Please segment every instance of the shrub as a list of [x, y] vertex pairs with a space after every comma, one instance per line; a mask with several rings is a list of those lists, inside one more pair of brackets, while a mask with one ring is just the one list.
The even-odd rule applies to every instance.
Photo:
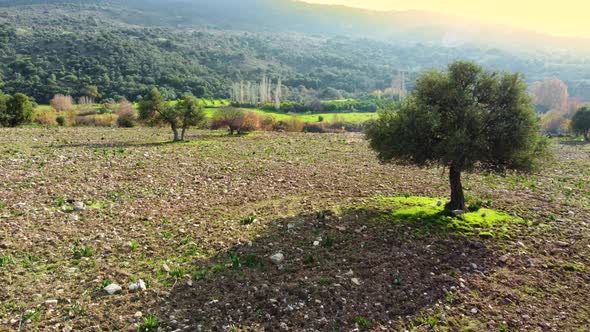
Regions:
[[59, 126], [64, 126], [66, 123], [66, 119], [64, 115], [59, 115], [56, 117], [56, 121]]
[[214, 129], [228, 128], [231, 135], [237, 132], [238, 134], [255, 130], [259, 128], [261, 120], [259, 115], [254, 112], [245, 112], [244, 110], [232, 107], [229, 107], [218, 110], [211, 122], [211, 128]]
[[135, 126], [138, 117], [137, 112], [131, 103], [127, 101], [122, 101], [119, 106], [116, 113], [118, 114], [117, 125], [120, 127], [130, 128]]
[[274, 128], [276, 124], [276, 120], [273, 116], [269, 115], [266, 115], [262, 117], [261, 116], [260, 127], [261, 130], [270, 131], [274, 130]]
[[287, 124], [286, 131], [291, 132], [302, 132], [304, 128], [305, 125], [306, 124], [296, 117], [293, 117], [287, 121]]
[[33, 107], [29, 97], [21, 93], [18, 93], [12, 96], [0, 96], [0, 125], [5, 126], [14, 127], [31, 120], [33, 113]]
[[113, 127], [117, 122], [118, 116], [114, 114], [99, 114], [93, 116], [94, 125], [96, 126], [103, 127]]
[[59, 94], [54, 96], [54, 97], [50, 102], [51, 107], [58, 112], [70, 112], [74, 110], [74, 102], [72, 97]]
[[35, 109], [32, 119], [33, 123], [34, 123], [45, 126], [54, 126], [58, 125], [57, 119], [57, 113], [52, 109], [37, 109], [36, 111]]
[[326, 127], [324, 123], [306, 123], [303, 130], [305, 131], [303, 132], [316, 133], [325, 133], [326, 131]]

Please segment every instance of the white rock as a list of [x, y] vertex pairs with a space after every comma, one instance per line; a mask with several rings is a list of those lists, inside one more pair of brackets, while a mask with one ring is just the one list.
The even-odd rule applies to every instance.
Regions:
[[360, 285], [360, 282], [358, 278], [352, 278], [351, 281], [353, 283], [356, 285]]
[[281, 253], [276, 253], [270, 257], [271, 262], [277, 265], [278, 265], [284, 261], [284, 255]]
[[80, 220], [79, 219], [79, 215], [75, 214], [71, 214], [69, 217], [70, 220], [75, 222], [76, 221]]
[[85, 204], [82, 202], [81, 202], [78, 201], [73, 203], [73, 207], [75, 211], [84, 211], [86, 208]]
[[476, 308], [472, 308], [471, 311], [472, 314], [477, 314], [478, 313], [478, 309]]
[[49, 299], [45, 301], [45, 305], [49, 307], [52, 307], [57, 305], [58, 304], [58, 300], [56, 299]]
[[117, 284], [113, 283], [104, 288], [104, 289], [109, 295], [113, 295], [114, 294], [122, 291], [122, 287]]
[[135, 283], [131, 284], [129, 287], [129, 291], [131, 292], [142, 291], [146, 289], [146, 286], [144, 281], [140, 279]]
[[136, 318], [141, 318], [143, 315], [141, 311], [139, 311], [135, 313], [134, 316]]
[[166, 264], [164, 263], [162, 267], [165, 272], [170, 272], [170, 267]]
[[313, 244], [313, 246], [319, 246], [320, 242], [318, 241], [314, 241]]

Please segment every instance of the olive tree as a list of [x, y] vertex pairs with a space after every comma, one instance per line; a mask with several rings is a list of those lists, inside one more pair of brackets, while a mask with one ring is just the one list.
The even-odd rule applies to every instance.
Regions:
[[590, 134], [590, 107], [583, 107], [576, 111], [572, 118], [571, 126], [574, 132], [578, 134], [583, 134], [585, 141], [590, 141], [589, 132]]
[[173, 106], [169, 102], [164, 99], [158, 89], [154, 88], [148, 94], [139, 105], [139, 115], [140, 119], [153, 124], [160, 123], [166, 123], [170, 125], [173, 133], [173, 142], [184, 141], [186, 131], [190, 126], [194, 126], [204, 121], [205, 117], [203, 109], [196, 98], [191, 96], [184, 97]]
[[496, 171], [510, 169], [531, 170], [540, 154], [546, 150], [545, 140], [540, 136], [538, 121], [524, 81], [519, 74], [487, 72], [474, 63], [458, 61], [448, 66], [448, 70], [443, 72], [434, 70], [423, 74], [417, 81], [415, 92], [402, 102], [399, 109], [381, 112], [377, 119], [370, 123], [366, 132], [372, 148], [377, 151], [380, 160], [421, 166], [438, 165], [448, 167], [451, 192], [451, 198], [446, 206], [446, 210], [465, 210], [465, 201], [461, 179], [462, 172], [478, 168]]

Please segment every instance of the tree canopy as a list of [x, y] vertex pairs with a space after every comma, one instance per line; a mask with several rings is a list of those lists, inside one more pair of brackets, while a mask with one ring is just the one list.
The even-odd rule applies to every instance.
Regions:
[[573, 115], [571, 125], [574, 132], [578, 134], [583, 134], [585, 141], [590, 141], [589, 132], [590, 134], [590, 107], [582, 107]]
[[519, 74], [487, 72], [479, 66], [470, 62], [454, 62], [444, 72], [435, 70], [425, 73], [418, 79], [416, 91], [403, 102], [399, 110], [381, 112], [379, 118], [371, 123], [367, 130], [367, 136], [373, 149], [377, 151], [380, 160], [424, 166], [434, 164], [449, 167], [451, 190], [451, 200], [446, 208], [456, 210], [465, 210], [465, 203], [461, 181], [461, 172], [478, 168], [496, 171], [510, 169], [531, 170], [540, 152], [544, 150], [544, 142], [539, 133], [539, 125], [525, 83]]
[[189, 127], [198, 125], [205, 120], [204, 110], [196, 98], [192, 96], [184, 96], [176, 105], [172, 106], [170, 102], [165, 100], [158, 89], [154, 88], [150, 92], [139, 105], [139, 118], [150, 124], [166, 123], [170, 125], [173, 132], [173, 141], [184, 141], [186, 131]]
[[21, 93], [16, 93], [15, 95], [11, 96], [0, 95], [0, 126], [13, 127], [17, 126], [30, 120], [33, 112], [33, 107], [29, 97]]

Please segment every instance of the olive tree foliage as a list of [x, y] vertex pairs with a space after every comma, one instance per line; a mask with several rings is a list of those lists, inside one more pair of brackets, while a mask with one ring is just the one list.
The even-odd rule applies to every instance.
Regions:
[[571, 126], [573, 131], [578, 134], [582, 134], [586, 142], [590, 141], [589, 132], [590, 134], [590, 107], [583, 107], [576, 112], [572, 118], [571, 122]]
[[158, 89], [153, 88], [139, 105], [139, 118], [151, 124], [166, 123], [170, 125], [173, 133], [173, 141], [184, 141], [186, 132], [189, 127], [198, 125], [205, 120], [205, 115], [202, 107], [197, 99], [192, 96], [187, 96], [180, 100], [173, 107], [169, 102], [164, 99]]
[[460, 61], [449, 65], [448, 71], [430, 71], [418, 78], [415, 92], [402, 102], [399, 110], [384, 111], [368, 127], [366, 133], [372, 148], [377, 151], [380, 160], [421, 166], [438, 165], [448, 167], [451, 192], [451, 199], [446, 206], [447, 210], [465, 210], [465, 201], [461, 179], [462, 172], [480, 169], [500, 172], [507, 169], [532, 170], [538, 157], [546, 150], [546, 141], [539, 133], [539, 125], [525, 83], [519, 74], [487, 72], [474, 63]]
[[0, 126], [9, 127], [14, 127], [24, 123], [30, 121], [33, 113], [33, 107], [29, 97], [21, 93], [17, 93], [12, 96], [0, 95]]

